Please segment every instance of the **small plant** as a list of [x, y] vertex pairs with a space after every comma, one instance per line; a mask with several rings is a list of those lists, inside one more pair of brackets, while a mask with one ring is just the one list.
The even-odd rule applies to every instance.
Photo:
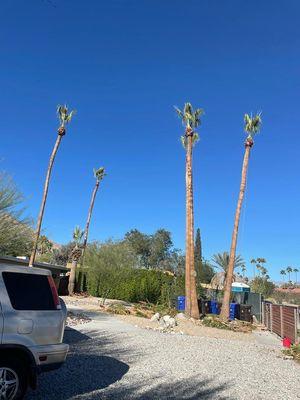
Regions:
[[231, 330], [231, 328], [229, 324], [225, 322], [224, 322], [219, 319], [215, 317], [211, 316], [207, 315], [209, 316], [205, 316], [202, 320], [202, 323], [204, 326], [216, 328], [220, 329]]
[[298, 343], [299, 344], [290, 345], [292, 346], [288, 349], [286, 349], [282, 350], [283, 354], [287, 355], [288, 356], [292, 356], [295, 361], [300, 362], [300, 344]]
[[121, 315], [126, 315], [130, 314], [130, 311], [122, 304], [112, 304], [107, 308], [107, 312], [114, 314]]

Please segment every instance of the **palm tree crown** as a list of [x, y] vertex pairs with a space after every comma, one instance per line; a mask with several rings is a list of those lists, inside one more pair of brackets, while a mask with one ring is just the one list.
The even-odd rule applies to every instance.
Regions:
[[197, 132], [194, 131], [194, 129], [201, 125], [201, 121], [200, 117], [204, 114], [204, 110], [202, 109], [198, 109], [194, 110], [191, 103], [187, 102], [188, 103], [185, 103], [183, 111], [181, 111], [178, 107], [174, 106], [175, 109], [178, 115], [182, 120], [183, 125], [186, 127], [186, 132], [185, 136], [181, 136], [181, 140], [184, 148], [186, 148], [186, 139], [188, 135], [192, 136], [192, 141], [193, 145], [199, 140], [199, 136]]
[[[227, 272], [229, 263], [229, 254], [228, 252], [224, 252], [222, 253], [218, 253], [213, 255], [212, 260], [215, 263], [217, 267], [223, 269], [224, 272]], [[241, 255], [237, 255], [235, 258], [234, 268], [245, 267], [245, 263]]]
[[57, 108], [57, 113], [60, 123], [60, 128], [64, 128], [66, 124], [67, 124], [71, 121], [72, 117], [76, 112], [77, 111], [73, 110], [70, 113], [68, 110], [68, 106], [66, 105], [58, 105]]
[[104, 177], [106, 175], [105, 170], [105, 168], [103, 167], [101, 167], [97, 169], [92, 170], [94, 171], [94, 177], [95, 177], [97, 181], [101, 181]]
[[254, 135], [258, 133], [260, 131], [261, 123], [262, 125], [261, 113], [259, 113], [254, 116], [253, 117], [251, 113], [250, 115], [246, 113], [244, 116], [244, 120], [245, 124], [244, 129], [247, 134], [248, 134], [247, 138], [253, 140]]

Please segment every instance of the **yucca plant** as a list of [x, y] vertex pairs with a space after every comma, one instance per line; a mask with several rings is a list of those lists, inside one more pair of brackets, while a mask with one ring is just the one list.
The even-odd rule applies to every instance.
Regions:
[[225, 284], [224, 294], [222, 307], [221, 311], [220, 316], [223, 320], [229, 320], [229, 311], [232, 282], [234, 267], [236, 252], [238, 233], [240, 217], [244, 195], [246, 187], [247, 173], [249, 161], [250, 151], [254, 143], [254, 137], [260, 130], [261, 125], [262, 121], [260, 112], [254, 116], [247, 114], [244, 115], [244, 129], [247, 136], [244, 144], [245, 148], [240, 187], [239, 195], [237, 205], [234, 222], [234, 226], [232, 235], [231, 246], [229, 256], [229, 262], [227, 276]]
[[74, 293], [76, 277], [76, 271], [78, 263], [79, 260], [82, 254], [82, 246], [81, 246], [84, 233], [80, 228], [81, 227], [77, 226], [74, 228], [73, 235], [73, 241], [75, 245], [71, 253], [71, 268], [70, 272], [68, 289], [69, 295], [73, 295]]
[[185, 290], [186, 300], [185, 311], [188, 316], [198, 319], [199, 317], [199, 312], [196, 287], [196, 277], [194, 253], [194, 217], [193, 194], [193, 183], [192, 156], [193, 148], [199, 139], [199, 134], [194, 130], [201, 125], [201, 121], [200, 117], [205, 113], [202, 109], [198, 109], [194, 110], [190, 102], [186, 102], [182, 111], [178, 107], [174, 107], [185, 128], [184, 135], [180, 137], [182, 144], [186, 152], [186, 161], [185, 165], [186, 171], [186, 248], [185, 271]]
[[45, 180], [43, 193], [42, 200], [38, 217], [37, 222], [37, 226], [35, 232], [34, 242], [32, 251], [29, 263], [29, 266], [33, 266], [35, 259], [37, 250], [38, 242], [41, 230], [42, 222], [46, 203], [50, 181], [54, 160], [61, 142], [62, 138], [66, 132], [66, 126], [71, 120], [75, 112], [73, 109], [70, 113], [67, 106], [68, 105], [59, 105], [57, 108], [57, 113], [60, 124], [58, 130], [58, 135], [53, 149], [50, 157]]
[[95, 185], [93, 190], [89, 208], [88, 213], [86, 225], [84, 233], [83, 246], [83, 250], [82, 261], [84, 258], [84, 254], [86, 249], [88, 238], [90, 223], [93, 210], [97, 192], [99, 188], [100, 183], [106, 175], [104, 166], [93, 170], [95, 181]]

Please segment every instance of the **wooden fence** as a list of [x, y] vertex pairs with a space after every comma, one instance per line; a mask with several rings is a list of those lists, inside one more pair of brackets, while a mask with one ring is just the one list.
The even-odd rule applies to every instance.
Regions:
[[262, 306], [263, 314], [263, 322], [266, 327], [272, 332], [283, 338], [285, 337], [290, 339], [294, 344], [298, 339], [298, 328], [299, 308], [291, 306], [279, 305], [266, 302], [263, 302], [263, 308]]

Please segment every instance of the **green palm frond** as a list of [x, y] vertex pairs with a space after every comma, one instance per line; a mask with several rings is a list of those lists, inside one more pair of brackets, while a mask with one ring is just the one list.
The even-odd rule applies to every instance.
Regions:
[[105, 175], [106, 177], [105, 168], [103, 167], [99, 167], [101, 168], [95, 169], [93, 170], [94, 174], [94, 178], [95, 177], [97, 181], [101, 181], [104, 177]]
[[201, 125], [201, 121], [200, 117], [204, 114], [204, 110], [202, 109], [198, 109], [194, 110], [192, 104], [188, 102], [184, 104], [184, 109], [182, 110], [181, 111], [178, 107], [174, 106], [175, 110], [182, 121], [183, 125], [189, 128], [194, 129]]
[[73, 116], [76, 112], [77, 111], [73, 110], [69, 112], [68, 110], [68, 106], [66, 105], [58, 105], [57, 108], [57, 113], [61, 126], [62, 127], [63, 127], [68, 123], [70, 122]]
[[245, 123], [244, 128], [245, 132], [249, 135], [247, 136], [251, 137], [251, 138], [260, 131], [260, 129], [262, 122], [261, 113], [259, 113], [254, 116], [247, 114], [244, 115], [244, 123]]
[[74, 228], [73, 235], [72, 234], [73, 238], [73, 239], [76, 244], [80, 244], [82, 240], [84, 233], [79, 226], [77, 226]]

